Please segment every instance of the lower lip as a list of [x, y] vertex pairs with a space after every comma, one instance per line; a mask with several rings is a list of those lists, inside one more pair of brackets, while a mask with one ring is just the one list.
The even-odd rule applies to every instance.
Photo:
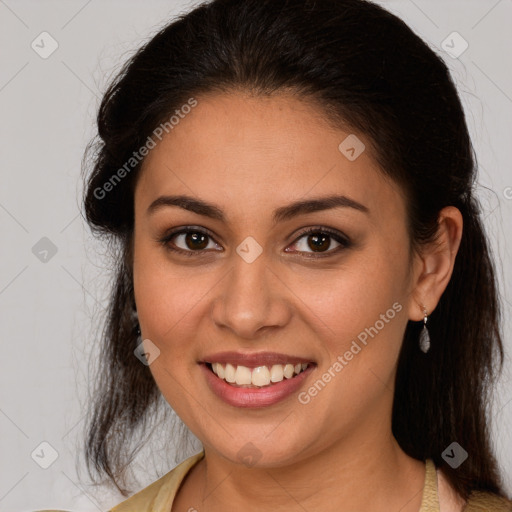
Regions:
[[313, 369], [314, 365], [308, 366], [308, 368], [296, 376], [290, 379], [283, 379], [283, 381], [271, 385], [267, 387], [257, 388], [250, 388], [236, 387], [232, 386], [214, 374], [205, 363], [200, 363], [200, 367], [205, 374], [207, 382], [210, 388], [217, 396], [230, 405], [237, 407], [254, 408], [260, 408], [269, 406], [277, 403], [286, 398], [298, 390], [307, 378]]

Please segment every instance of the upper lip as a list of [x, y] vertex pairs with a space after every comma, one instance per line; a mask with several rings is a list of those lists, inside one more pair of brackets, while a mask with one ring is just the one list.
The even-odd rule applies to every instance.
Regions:
[[216, 363], [238, 365], [245, 366], [251, 368], [262, 366], [268, 366], [280, 364], [285, 365], [285, 364], [314, 363], [311, 359], [304, 358], [296, 356], [273, 352], [243, 353], [231, 351], [225, 351], [204, 356], [201, 362], [206, 363]]

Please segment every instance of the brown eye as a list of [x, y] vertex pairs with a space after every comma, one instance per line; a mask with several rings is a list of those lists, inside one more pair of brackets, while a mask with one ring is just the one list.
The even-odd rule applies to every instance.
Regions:
[[209, 234], [201, 230], [189, 228], [172, 232], [158, 240], [164, 247], [171, 251], [177, 252], [189, 256], [194, 255], [198, 255], [209, 252], [209, 251], [204, 250], [208, 248], [211, 241], [212, 245], [210, 248], [218, 247]]
[[325, 235], [320, 233], [318, 234], [314, 234], [308, 235], [307, 239], [308, 247], [314, 251], [318, 251], [322, 252], [328, 249], [330, 245], [330, 239], [331, 239], [330, 235]]
[[[315, 253], [322, 256], [325, 254], [325, 256], [338, 253], [338, 252], [351, 246], [350, 240], [345, 236], [340, 233], [324, 228], [312, 228], [302, 233], [296, 240], [293, 245], [294, 251], [305, 253], [307, 256]], [[332, 246], [333, 242], [338, 245]], [[287, 250], [286, 252], [292, 252]]]
[[194, 250], [203, 249], [207, 247], [208, 243], [208, 235], [198, 232], [189, 232], [184, 235], [185, 239], [184, 238], [185, 243], [189, 249]]

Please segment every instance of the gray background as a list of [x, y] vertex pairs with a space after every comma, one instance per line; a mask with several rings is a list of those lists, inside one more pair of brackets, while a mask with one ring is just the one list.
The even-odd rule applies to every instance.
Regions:
[[[99, 100], [109, 78], [135, 49], [176, 13], [188, 10], [198, 2], [162, 1], [28, 1], [0, 0], [0, 38], [1, 58], [0, 81], [0, 150], [1, 160], [0, 215], [1, 242], [0, 299], [2, 354], [0, 361], [0, 510], [15, 512], [48, 508], [88, 511], [104, 510], [124, 499], [118, 494], [90, 487], [79, 455], [87, 393], [88, 360], [97, 348], [96, 335], [108, 290], [105, 248], [90, 236], [79, 214], [81, 186], [80, 168], [84, 147], [94, 134], [94, 119]], [[493, 436], [508, 491], [512, 493], [511, 291], [512, 175], [510, 171], [512, 91], [510, 59], [512, 0], [445, 1], [392, 0], [379, 2], [399, 16], [448, 62], [461, 94], [480, 167], [479, 193], [485, 212], [485, 220], [498, 260], [504, 307], [504, 333], [507, 355], [505, 370], [493, 406], [494, 413]], [[146, 453], [160, 453], [151, 443], [134, 466], [141, 486], [147, 485], [175, 465], [175, 458], [162, 456], [144, 470]], [[442, 42], [456, 30], [470, 46], [455, 60], [443, 50]], [[44, 59], [30, 46], [34, 40], [39, 52], [51, 50], [50, 38], [39, 35], [46, 30], [59, 45], [55, 52]], [[167, 445], [172, 434], [164, 428], [159, 436]], [[179, 460], [197, 451], [197, 444], [178, 456]], [[39, 466], [51, 463], [54, 449], [58, 457], [46, 470]], [[457, 51], [462, 41], [447, 39]]]

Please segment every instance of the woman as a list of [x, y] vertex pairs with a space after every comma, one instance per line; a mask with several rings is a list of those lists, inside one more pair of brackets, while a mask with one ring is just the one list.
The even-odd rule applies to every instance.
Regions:
[[[98, 394], [88, 429], [87, 454], [90, 467], [110, 477], [127, 498], [111, 512], [216, 510], [431, 511], [511, 510], [491, 447], [486, 404], [503, 357], [495, 272], [473, 188], [476, 166], [460, 100], [444, 62], [399, 19], [376, 5], [362, 0], [216, 0], [198, 7], [165, 27], [131, 58], [105, 94], [97, 117], [100, 140], [87, 181], [85, 208], [90, 227], [119, 243], [119, 262], [108, 314]], [[203, 450], [133, 496], [120, 485], [130, 457], [122, 451], [161, 395], [202, 443]]]

